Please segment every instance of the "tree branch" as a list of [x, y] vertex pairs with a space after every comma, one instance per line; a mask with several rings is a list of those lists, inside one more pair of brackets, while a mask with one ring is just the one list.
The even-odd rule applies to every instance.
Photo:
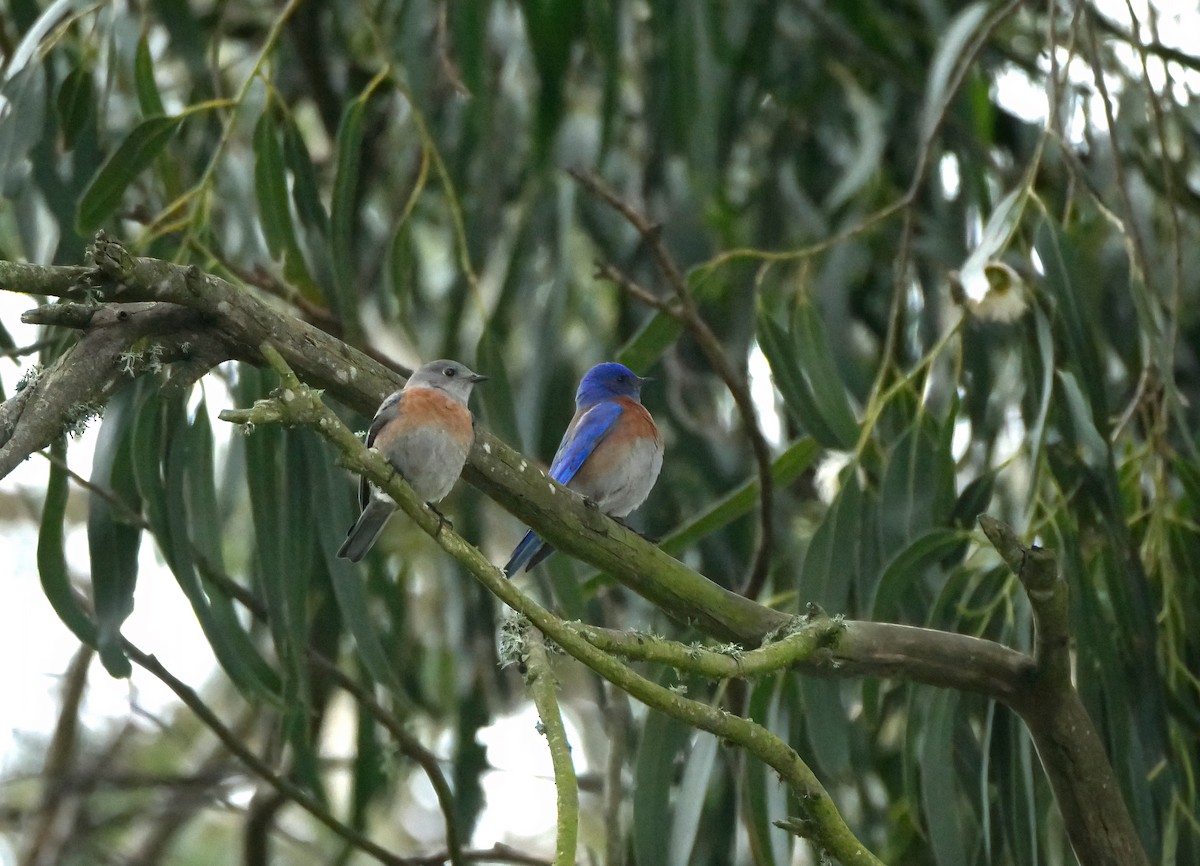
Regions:
[[[40, 307], [22, 317], [28, 322], [44, 322], [82, 328], [80, 339], [47, 370], [33, 374], [17, 396], [0, 405], [0, 479], [36, 451], [45, 448], [66, 429], [81, 429], [88, 416], [96, 414], [118, 388], [139, 371], [135, 363], [145, 356], [133, 351], [139, 341], [147, 341], [146, 350], [153, 346], [157, 363], [179, 360], [199, 362], [186, 366], [190, 373], [174, 381], [174, 388], [189, 385], [218, 360], [229, 358], [231, 349], [195, 310], [172, 304], [144, 303], [116, 303], [87, 308], [78, 304]], [[0, 263], [0, 284], [9, 285], [4, 271], [9, 263]], [[56, 269], [47, 269], [50, 285], [55, 283]]]
[[[982, 693], [1011, 705], [1027, 723], [1061, 806], [1067, 828], [1082, 862], [1117, 865], [1146, 863], [1100, 741], [1074, 689], [1056, 687], [1065, 651], [1054, 636], [1057, 613], [1048, 605], [1038, 612], [1039, 648], [1036, 660], [990, 641], [898, 625], [847, 621], [835, 644], [794, 667], [824, 675], [889, 677]], [[562, 488], [497, 438], [480, 429], [464, 477], [562, 551], [596, 565], [673, 616], [713, 636], [753, 648], [790, 621], [788, 616], [719, 587]], [[326, 387], [345, 404], [369, 413], [399, 383], [398, 377], [372, 360], [306, 324], [275, 312], [250, 294], [194, 270], [151, 259], [132, 259], [117, 245], [105, 246], [99, 259], [105, 261], [100, 290], [125, 302], [152, 300], [187, 306], [199, 314], [211, 345], [225, 345], [232, 356], [262, 362], [261, 350], [244, 342], [258, 335], [275, 335], [307, 382]], [[572, 653], [645, 702], [750, 748], [759, 735], [708, 715], [713, 709], [701, 704], [681, 710], [673, 694], [637, 677], [569, 628], [551, 632], [555, 619], [535, 616], [507, 582], [474, 549], [453, 534], [399, 482], [384, 486], [399, 502], [408, 491], [407, 512], [505, 602], [524, 613], [562, 646], [574, 639]], [[104, 340], [103, 316], [119, 315], [118, 303], [97, 310], [69, 358], [0, 407], [0, 431], [11, 430], [14, 416], [21, 421], [0, 453], [13, 454], [13, 440], [25, 436], [25, 409], [44, 400], [53, 408], [106, 395], [113, 382], [112, 364], [120, 352]], [[78, 292], [88, 272], [75, 268], [44, 268], [0, 262], [0, 286], [38, 292]], [[346, 467], [379, 480], [394, 474], [380, 455], [366, 450], [336, 419], [320, 429], [339, 444]], [[759, 755], [804, 789], [806, 769], [796, 769], [787, 753], [777, 753], [759, 746]], [[301, 392], [287, 387], [279, 400], [259, 410], [279, 420], [292, 415], [286, 404]], [[77, 350], [90, 338], [107, 347], [108, 370]], [[170, 306], [139, 311], [157, 324], [137, 333], [149, 333], [173, 320]], [[1030, 572], [1031, 602], [1037, 607], [1043, 571]], [[60, 410], [44, 435], [58, 436], [65, 418]], [[253, 411], [223, 415], [230, 420], [249, 420]]]
[[551, 755], [557, 801], [556, 840], [554, 866], [575, 866], [579, 819], [578, 784], [571, 756], [571, 748], [560, 711], [557, 695], [558, 684], [554, 676], [543, 636], [539, 631], [523, 623], [524, 656], [526, 664], [525, 683], [539, 714], [541, 732], [545, 737]]
[[1143, 849], [1100, 738], [1071, 679], [1068, 615], [1068, 587], [1058, 570], [1053, 553], [1036, 547], [1024, 547], [1010, 527], [984, 514], [979, 519], [985, 533], [1026, 590], [1033, 611], [1035, 627], [1035, 671], [1011, 704], [1027, 725], [1053, 789], [1078, 862], [1092, 866], [1150, 866]]
[[302, 807], [321, 823], [355, 847], [388, 866], [413, 866], [416, 861], [394, 855], [352, 828], [342, 823], [312, 796], [275, 772], [267, 763], [249, 750], [239, 737], [226, 727], [214, 711], [208, 707], [192, 688], [172, 674], [152, 654], [147, 654], [123, 638], [122, 647], [130, 659], [161, 681], [216, 735], [230, 752], [256, 775], [289, 800]]
[[[652, 708], [739, 745], [776, 770], [803, 803], [814, 826], [814, 840], [847, 866], [881, 866], [880, 861], [853, 835], [816, 776], [789, 745], [759, 724], [675, 693], [638, 674], [608, 654], [598, 650], [575, 631], [524, 594], [474, 547], [455, 533], [429, 506], [421, 501], [378, 451], [368, 449], [307, 386], [303, 386], [270, 345], [264, 345], [260, 351], [284, 381], [274, 398], [259, 402], [253, 409], [222, 412], [222, 419], [236, 423], [281, 423], [311, 426], [337, 448], [344, 466], [367, 477], [389, 495], [406, 515], [500, 600], [525, 617], [572, 656], [615, 685]], [[593, 509], [586, 510], [611, 524], [619, 525]], [[747, 604], [754, 604], [738, 595], [732, 596]]]

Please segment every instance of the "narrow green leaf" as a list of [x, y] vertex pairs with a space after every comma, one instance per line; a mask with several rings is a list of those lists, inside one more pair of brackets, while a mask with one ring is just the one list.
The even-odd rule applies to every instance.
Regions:
[[272, 112], [269, 108], [264, 110], [256, 124], [253, 138], [255, 157], [255, 188], [260, 217], [260, 223], [270, 254], [277, 259], [282, 259], [284, 276], [288, 282], [298, 288], [303, 296], [312, 301], [319, 300], [321, 293], [310, 273], [295, 230], [290, 209], [288, 186], [283, 154]]
[[674, 823], [671, 829], [667, 866], [686, 866], [691, 862], [715, 764], [719, 746], [718, 738], [706, 732], [698, 731], [693, 734], [693, 742], [687, 752], [678, 796], [674, 808]]
[[358, 649], [359, 660], [372, 678], [403, 699], [404, 692], [395, 668], [381, 642], [364, 581], [356, 565], [335, 555], [346, 533], [357, 517], [344, 473], [337, 471], [330, 451], [310, 436], [306, 436], [303, 453], [311, 471], [311, 484], [315, 501], [325, 504], [319, 519], [315, 520], [318, 546], [329, 575], [337, 605], [343, 620]]
[[379, 734], [378, 726], [372, 714], [362, 704], [356, 704], [356, 734], [352, 770], [350, 825], [360, 831], [365, 828], [369, 808], [380, 794], [386, 790], [388, 781], [387, 768], [388, 756], [383, 747]]
[[[759, 480], [754, 477], [713, 504], [704, 511], [690, 518], [666, 536], [660, 545], [664, 551], [676, 555], [698, 541], [723, 528], [738, 518], [751, 512], [759, 502]], [[811, 466], [821, 448], [813, 438], [805, 437], [792, 444], [772, 463], [772, 479], [778, 487], [785, 487], [793, 482]]]
[[286, 116], [282, 124], [284, 161], [293, 178], [293, 200], [302, 224], [323, 238], [328, 237], [330, 231], [329, 216], [322, 201], [316, 171], [302, 136], [292, 116]]
[[1029, 194], [1029, 188], [1023, 184], [1005, 195], [993, 210], [987, 221], [981, 234], [979, 242], [960, 268], [960, 274], [964, 282], [986, 281], [985, 266], [1004, 252], [1021, 219]]
[[884, 556], [890, 556], [914, 538], [934, 526], [943, 524], [952, 505], [954, 467], [949, 441], [940, 435], [936, 423], [928, 413], [920, 410], [887, 453], [879, 495], [880, 517], [880, 546]]
[[653, 864], [666, 863], [670, 857], [669, 843], [673, 833], [674, 813], [671, 807], [671, 794], [676, 757], [688, 741], [692, 729], [682, 723], [652, 710], [646, 718], [637, 752], [634, 779], [632, 818], [633, 847], [637, 863]]
[[[207, 400], [202, 398], [195, 408], [190, 424], [190, 444], [193, 458], [188, 475], [188, 507], [191, 513], [199, 515], [219, 515], [213, 467], [215, 458], [211, 416], [207, 408]], [[224, 559], [221, 524], [217, 518], [198, 521], [192, 528], [191, 535], [194, 547], [205, 559], [210, 568], [224, 570]]]
[[922, 113], [922, 138], [928, 142], [942, 114], [942, 107], [949, 94], [950, 83], [959, 60], [988, 12], [988, 5], [982, 2], [975, 2], [962, 9], [954, 18], [939, 39], [937, 49], [930, 67]]
[[0, 85], [0, 105], [7, 103], [6, 110], [0, 110], [0, 195], [16, 196], [29, 173], [26, 158], [30, 150], [42, 140], [46, 105], [46, 74], [41, 63], [30, 63]]
[[845, 450], [853, 447], [857, 437], [857, 425], [814, 307], [808, 300], [797, 300], [789, 329], [782, 325], [763, 304], [759, 308], [757, 324], [757, 339], [771, 367], [772, 377], [792, 418], [824, 446]]
[[[744, 790], [747, 803], [746, 815], [751, 849], [754, 853], [754, 862], [763, 866], [781, 866], [791, 862], [788, 854], [786, 832], [774, 826], [774, 822], [788, 818], [786, 790], [779, 780], [778, 775], [759, 760], [749, 759], [745, 766], [746, 781]], [[755, 683], [748, 709], [749, 718], [788, 741], [790, 733], [778, 718], [782, 677], [776, 676]]]
[[[127, 523], [120, 506], [116, 506], [104, 495], [91, 491], [89, 495], [88, 520], [88, 536], [93, 596], [97, 625], [97, 648], [104, 667], [113, 677], [126, 678], [132, 673], [132, 666], [121, 646], [121, 626], [133, 610], [138, 570], [137, 559], [141, 536], [140, 529]], [[141, 513], [133, 476], [130, 435], [135, 407], [135, 386], [131, 383], [119, 389], [108, 403], [96, 445], [91, 482], [97, 490], [108, 491], [132, 513]]]
[[959, 866], [972, 861], [968, 856], [964, 830], [960, 816], [960, 805], [963, 801], [963, 794], [955, 777], [954, 761], [949, 758], [955, 754], [953, 732], [959, 696], [955, 691], [942, 689], [926, 693], [924, 718], [919, 728], [922, 732], [920, 751], [921, 796], [924, 816], [934, 857], [939, 866]]
[[540, 570], [539, 577], [544, 581], [548, 576], [549, 595], [556, 600], [565, 618], [589, 621], [588, 602], [595, 587], [601, 584], [600, 575], [586, 581], [581, 581], [576, 563], [571, 557], [561, 556], [552, 556]]
[[534, 139], [539, 162], [549, 154], [554, 135], [561, 121], [565, 83], [568, 79], [566, 68], [571, 56], [576, 37], [584, 21], [584, 4], [523, 0], [522, 5], [524, 22], [529, 34], [529, 44], [538, 74], [536, 128]]
[[37, 558], [40, 581], [47, 599], [60, 619], [82, 643], [93, 647], [97, 645], [96, 624], [79, 604], [71, 582], [64, 550], [64, 522], [68, 496], [68, 476], [64, 465], [67, 455], [66, 437], [60, 437], [51, 444], [51, 455], [57, 460], [51, 464], [38, 541]]
[[878, 582], [876, 592], [873, 597], [865, 600], [865, 609], [871, 611], [872, 620], [895, 622], [917, 622], [929, 595], [924, 585], [928, 569], [940, 563], [946, 555], [970, 537], [969, 533], [955, 529], [933, 528], [919, 536], [892, 558]]
[[163, 150], [179, 126], [181, 117], [150, 117], [138, 124], [116, 151], [104, 162], [80, 199], [75, 229], [82, 235], [91, 235], [119, 205], [128, 186], [145, 169], [149, 167]]
[[195, 454], [193, 432], [186, 418], [182, 399], [166, 400], [165, 453], [161, 453], [164, 468], [167, 532], [169, 545], [163, 552], [180, 587], [190, 603], [219, 663], [239, 689], [249, 694], [272, 698], [279, 693], [278, 677], [261, 656], [238, 620], [228, 599], [215, 591], [210, 599], [197, 573], [197, 562], [189, 530], [196, 521], [209, 518], [190, 512], [188, 486], [202, 470], [211, 472], [211, 467], [192, 466]]
[[1076, 442], [1082, 450], [1084, 461], [1089, 468], [1099, 470], [1107, 466], [1109, 458], [1107, 444], [1097, 429], [1090, 407], [1076, 378], [1071, 372], [1060, 370], [1057, 375], [1066, 401], [1066, 407]]
[[[413, 225], [411, 220], [407, 220], [397, 228], [389, 245], [387, 261], [387, 271], [391, 292], [397, 303], [396, 319], [394, 325], [403, 335], [415, 345], [420, 343], [413, 323], [418, 319], [415, 311], [420, 303], [419, 284], [419, 257], [416, 251], [413, 236]], [[497, 303], [497, 310], [506, 305], [502, 297]]]
[[73, 150], [76, 142], [89, 128], [89, 122], [93, 117], [93, 108], [96, 98], [95, 83], [90, 69], [81, 64], [70, 71], [60, 86], [56, 101], [60, 129], [63, 136], [63, 145], [66, 150]]
[[143, 392], [131, 433], [132, 439], [132, 471], [138, 494], [143, 504], [143, 510], [151, 531], [164, 551], [171, 549], [166, 492], [161, 470], [161, 453], [166, 446], [163, 433], [166, 408], [156, 389], [146, 388]]
[[150, 53], [147, 36], [144, 32], [138, 40], [134, 62], [134, 76], [135, 88], [142, 113], [145, 118], [165, 115], [165, 110], [154, 75], [153, 60]]
[[256, 123], [253, 136], [253, 144], [255, 156], [255, 188], [260, 215], [260, 223], [268, 250], [273, 257], [280, 257], [288, 245], [291, 223], [287, 184], [283, 161], [283, 156], [269, 108], [263, 111]]
[[834, 430], [845, 449], [851, 448], [858, 439], [858, 426], [846, 389], [839, 374], [827, 336], [827, 330], [815, 305], [804, 294], [797, 299], [791, 321], [792, 346], [817, 406], [827, 424]]
[[818, 442], [824, 446], [840, 449], [844, 447], [836, 432], [828, 425], [819, 410], [803, 374], [797, 364], [790, 345], [790, 338], [785, 328], [764, 307], [759, 310], [757, 334], [758, 342], [769, 362], [773, 382], [783, 396], [785, 407], [794, 420]]
[[678, 339], [682, 332], [682, 325], [675, 318], [659, 311], [651, 316], [645, 322], [616, 354], [616, 360], [635, 371], [645, 371], [654, 364], [671, 345]]
[[[846, 608], [853, 579], [863, 552], [866, 534], [863, 529], [868, 510], [857, 478], [851, 473], [814, 535], [803, 562], [798, 588], [801, 603], [812, 601], [819, 604], [831, 613], [842, 613]], [[851, 767], [848, 717], [842, 698], [841, 682], [805, 677], [802, 687], [807, 735], [817, 759], [829, 778], [835, 781], [851, 778]]]
[[970, 529], [974, 527], [977, 518], [987, 510], [991, 502], [999, 470], [993, 469], [982, 474], [969, 482], [960, 493], [950, 511], [949, 524], [955, 527]]
[[[1088, 299], [1084, 297], [1077, 250], [1059, 225], [1045, 219], [1035, 232], [1035, 248], [1045, 268], [1044, 286], [1055, 301], [1057, 325], [1063, 338], [1056, 344], [1060, 350], [1059, 366], [1073, 371], [1087, 395], [1093, 419], [1103, 423], [1109, 416], [1103, 376], [1096, 373], [1104, 369], [1097, 347], [1104, 342], [1095, 338], [1095, 328], [1090, 316]], [[1100, 434], [1107, 436], [1106, 427]]]
[[800, 572], [798, 587], [801, 602], [815, 602], [831, 613], [844, 612], [846, 605], [853, 571], [863, 539], [864, 494], [857, 478], [852, 472], [846, 478], [840, 491], [813, 535]]
[[367, 105], [373, 88], [369, 87], [349, 104], [343, 114], [337, 135], [337, 156], [331, 207], [331, 240], [335, 280], [335, 296], [329, 300], [344, 324], [352, 328], [357, 328], [357, 266], [356, 257], [359, 215], [356, 208], [359, 200], [360, 171]]
[[1017, 765], [1020, 778], [1020, 785], [1014, 787], [1018, 800], [1023, 807], [1024, 818], [1022, 822], [1024, 850], [1030, 854], [1029, 862], [1039, 864], [1037, 848], [1038, 827], [1044, 820], [1038, 802], [1036, 777], [1041, 774], [1036, 772], [1031, 738], [1024, 729], [1018, 729], [1016, 744], [1018, 754]]
[[[299, 439], [278, 428], [258, 429], [246, 439], [247, 480], [255, 538], [254, 577], [266, 609], [268, 625], [282, 672], [282, 687], [285, 704], [306, 706], [310, 704], [306, 670], [305, 647], [308, 643], [306, 599], [314, 540], [310, 527], [314, 524], [311, 503], [324, 501], [319, 491], [311, 490]], [[262, 394], [266, 373], [248, 371], [245, 381], [240, 381], [239, 403], [246, 403], [248, 393]], [[303, 751], [308, 746], [300, 741], [296, 746]], [[305, 496], [296, 496], [296, 491], [305, 491]], [[289, 729], [292, 735], [300, 735], [295, 729]]]
[[460, 838], [468, 838], [485, 805], [485, 798], [482, 779], [492, 768], [488, 760], [488, 750], [481, 741], [480, 732], [494, 722], [487, 689], [471, 689], [457, 698], [457, 710], [453, 729], [455, 744], [450, 785], [454, 793], [454, 811]]
[[[1038, 305], [1033, 310], [1035, 337], [1037, 348], [1036, 360], [1040, 368], [1038, 407], [1036, 416], [1029, 430], [1029, 440], [1031, 444], [1030, 464], [1034, 472], [1040, 471], [1041, 463], [1040, 457], [1045, 443], [1045, 427], [1052, 401], [1054, 373], [1056, 368], [1054, 344], [1049, 320], [1045, 313]], [[1030, 483], [1030, 496], [1034, 496], [1038, 485]]]
[[801, 681], [801, 692], [804, 706], [806, 734], [816, 761], [822, 770], [827, 782], [838, 783], [851, 781], [854, 771], [851, 759], [850, 736], [851, 725], [843, 696], [843, 685], [840, 681], [806, 677]]
[[[659, 311], [650, 315], [629, 340], [616, 352], [615, 359], [636, 372], [643, 373], [657, 363], [667, 349], [674, 344], [682, 333], [683, 327], [675, 317]], [[712, 278], [698, 272], [692, 272], [687, 275], [687, 289], [699, 306], [721, 297], [728, 284], [723, 280]]]
[[980, 752], [981, 758], [978, 775], [981, 828], [980, 836], [982, 842], [984, 861], [988, 863], [994, 862], [992, 851], [992, 820], [993, 808], [992, 799], [989, 793], [989, 787], [992, 782], [990, 770], [993, 745], [994, 725], [998, 702], [988, 700], [984, 715], [984, 720], [980, 740]]

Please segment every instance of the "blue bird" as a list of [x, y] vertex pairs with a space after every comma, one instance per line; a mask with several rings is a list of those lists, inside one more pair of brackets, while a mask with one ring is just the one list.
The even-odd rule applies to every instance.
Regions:
[[[549, 474], [556, 481], [586, 498], [610, 516], [621, 518], [629, 514], [647, 498], [661, 470], [664, 448], [662, 438], [651, 415], [639, 401], [644, 381], [620, 363], [606, 362], [593, 367], [581, 380], [576, 395], [576, 412], [565, 433], [553, 460]], [[517, 546], [505, 568], [506, 575], [512, 577], [523, 569], [530, 570], [554, 550], [530, 530]]]

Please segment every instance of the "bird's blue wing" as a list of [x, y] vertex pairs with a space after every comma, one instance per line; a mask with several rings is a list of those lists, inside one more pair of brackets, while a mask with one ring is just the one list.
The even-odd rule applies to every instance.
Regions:
[[592, 406], [580, 416], [564, 437], [553, 460], [549, 474], [557, 482], [566, 486], [596, 447], [611, 431], [624, 410], [618, 402], [605, 401]]
[[[578, 416], [566, 433], [554, 457], [549, 474], [556, 481], [564, 485], [568, 484], [595, 448], [610, 432], [624, 410], [620, 404], [613, 402], [602, 402], [591, 407]], [[511, 577], [524, 568], [532, 568], [554, 550], [530, 530], [521, 540], [505, 568], [505, 574]]]

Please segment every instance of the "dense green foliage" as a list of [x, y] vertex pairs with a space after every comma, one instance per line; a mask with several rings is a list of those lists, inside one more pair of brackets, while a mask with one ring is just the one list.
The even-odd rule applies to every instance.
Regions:
[[[701, 314], [739, 376], [768, 359], [780, 416], [769, 569], [759, 599], [790, 612], [816, 601], [831, 613], [964, 632], [1028, 650], [1031, 612], [1020, 587], [973, 528], [986, 510], [1057, 552], [1071, 587], [1077, 678], [1152, 863], [1200, 863], [1200, 635], [1197, 304], [1196, 83], [1200, 60], [1169, 48], [1170, 21], [1115, 22], [1090, 5], [767, 2], [492, 2], [43, 4], [11, 0], [0, 27], [7, 57], [0, 110], [0, 258], [73, 266], [100, 227], [140, 254], [193, 265], [242, 285], [353, 344], [405, 362], [456, 356], [491, 377], [474, 404], [481, 423], [525, 454], [548, 461], [571, 414], [574, 385], [592, 363], [613, 357], [656, 379], [645, 399], [669, 439], [661, 481], [634, 521], [704, 576], [736, 590], [749, 577], [762, 534], [753, 496], [719, 505], [758, 474], [746, 427], [703, 345], [679, 322], [594, 272], [601, 261], [663, 300], [677, 290], [635, 226], [564, 170], [585, 169], [655, 224]], [[353, 484], [314, 435], [271, 428], [227, 440], [216, 410], [251, 403], [275, 385], [271, 373], [227, 364], [190, 394], [161, 392], [153, 374], [118, 392], [104, 414], [91, 481], [114, 495], [89, 499], [92, 612], [77, 607], [61, 555], [67, 476], [55, 469], [47, 487], [39, 563], [48, 596], [114, 676], [130, 670], [118, 633], [131, 605], [138, 545], [154, 542], [200, 619], [222, 672], [203, 692], [260, 752], [365, 834], [404, 856], [438, 848], [440, 815], [419, 832], [404, 824], [426, 776], [357, 703], [346, 706], [303, 649], [310, 641], [376, 694], [443, 762], [463, 837], [484, 808], [481, 730], [526, 701], [517, 673], [497, 664], [499, 604], [401, 518], [361, 570], [331, 556], [353, 518]], [[1020, 720], [988, 699], [896, 681], [826, 681], [784, 674], [743, 684], [686, 680], [689, 693], [759, 720], [785, 737], [814, 768], [859, 836], [887, 863], [1028, 865], [1072, 862], [1053, 797]], [[673, 720], [625, 704], [569, 660], [556, 660], [564, 705], [584, 736], [574, 749], [597, 771], [620, 723], [627, 801], [620, 844], [637, 864], [789, 864], [798, 841], [771, 823], [802, 811], [764, 767]], [[202, 796], [159, 808], [153, 794], [112, 793], [100, 778], [81, 798], [80, 823], [56, 842], [56, 863], [128, 862], [154, 840], [165, 863], [230, 861], [281, 828], [273, 801], [229, 814]], [[565, 617], [703, 640], [576, 560], [552, 557], [533, 584]], [[132, 728], [122, 759], [166, 773], [234, 772], [205, 729], [181, 712], [169, 750]], [[502, 563], [522, 528], [479, 492], [462, 483], [446, 504], [456, 529]], [[346, 843], [313, 825], [287, 862], [333, 863]], [[584, 844], [602, 849], [601, 785], [585, 798]], [[817, 497], [815, 462], [845, 452], [835, 496]], [[230, 597], [226, 575], [261, 600], [270, 624], [253, 623]], [[332, 760], [317, 747], [331, 718], [355, 724]], [[1000, 296], [1023, 298], [1024, 314], [1003, 322], [992, 313]], [[58, 328], [39, 352], [47, 366], [71, 343]]]

